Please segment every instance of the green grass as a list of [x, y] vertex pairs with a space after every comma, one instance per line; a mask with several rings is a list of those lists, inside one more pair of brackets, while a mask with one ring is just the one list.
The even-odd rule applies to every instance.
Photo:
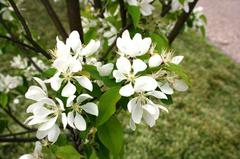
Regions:
[[[174, 104], [169, 106], [168, 105], [169, 113], [162, 113], [155, 127], [150, 128], [141, 125], [135, 132], [125, 129], [125, 136], [124, 159], [131, 159], [186, 158], [192, 159], [201, 158], [239, 158], [240, 154], [240, 95], [239, 91], [240, 87], [240, 65], [234, 62], [220, 51], [203, 39], [193, 33], [189, 33], [180, 36], [175, 42], [173, 47], [176, 51], [176, 54], [180, 54], [185, 56], [183, 65], [190, 77], [192, 84], [191, 88], [186, 93], [176, 93], [174, 96]], [[44, 10], [41, 6], [38, 1], [30, 2], [32, 5], [23, 4], [26, 8], [24, 14], [27, 18], [32, 30], [37, 33], [40, 32], [40, 36], [43, 38], [42, 43], [45, 48], [54, 48], [56, 32], [49, 18], [45, 15]], [[31, 149], [24, 150], [25, 147], [17, 146], [18, 144], [13, 145], [10, 147], [1, 144], [0, 148], [4, 156], [0, 156], [0, 158], [10, 159], [26, 152], [31, 152]], [[1, 56], [0, 71], [9, 72], [7, 63], [11, 56], [7, 55]], [[60, 12], [63, 21], [66, 21], [65, 12]], [[128, 122], [128, 118], [124, 118], [124, 123]]]

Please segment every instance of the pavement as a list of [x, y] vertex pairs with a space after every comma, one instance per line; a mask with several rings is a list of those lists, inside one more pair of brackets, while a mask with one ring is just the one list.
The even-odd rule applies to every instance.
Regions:
[[199, 0], [198, 5], [198, 6], [202, 6], [204, 9], [203, 13], [207, 16], [208, 22], [206, 29], [207, 29], [207, 38], [217, 46], [222, 49], [224, 53], [225, 53], [231, 57], [240, 64], [240, 0]]

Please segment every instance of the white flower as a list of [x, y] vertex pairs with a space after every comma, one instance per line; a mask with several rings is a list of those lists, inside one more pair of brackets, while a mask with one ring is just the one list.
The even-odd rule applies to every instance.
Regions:
[[18, 159], [39, 159], [43, 157], [42, 152], [42, 146], [40, 142], [38, 140], [35, 144], [34, 152], [31, 154], [25, 154], [19, 157], [21, 158]]
[[53, 142], [51, 143], [55, 143], [57, 140], [60, 133], [60, 131], [59, 127], [55, 124], [54, 123], [53, 127], [50, 128], [46, 130], [40, 131], [42, 130], [38, 130], [36, 136], [36, 137], [41, 140], [42, 139], [46, 137], [47, 137], [48, 141]]
[[187, 14], [189, 11], [189, 3], [191, 3], [195, 0], [184, 0], [184, 3], [181, 3], [180, 0], [173, 0], [171, 4], [171, 10], [174, 11], [178, 10], [179, 9], [184, 9], [184, 10]]
[[[178, 55], [180, 56], [173, 56], [174, 53], [172, 51], [162, 50], [164, 51], [160, 54], [159, 54], [161, 58], [161, 61], [161, 62], [166, 63], [170, 63], [175, 64], [177, 65], [181, 63], [184, 57], [185, 56]], [[159, 59], [159, 56], [155, 57], [154, 56], [154, 60], [156, 60], [156, 62], [158, 57]], [[159, 61], [160, 61], [160, 59], [158, 60]], [[157, 63], [159, 64], [159, 62]], [[150, 66], [150, 63], [149, 64]]]
[[112, 44], [117, 37], [117, 33], [118, 33], [116, 28], [111, 24], [109, 22], [107, 23], [110, 28], [110, 30], [104, 31], [103, 36], [104, 37], [108, 39], [108, 46], [112, 45]]
[[12, 61], [10, 61], [11, 67], [19, 69], [24, 69], [28, 66], [28, 62], [26, 58], [23, 58], [19, 55], [15, 56], [14, 56]]
[[91, 91], [92, 91], [93, 87], [91, 81], [85, 76], [77, 76], [74, 74], [82, 70], [82, 67], [81, 62], [74, 57], [70, 56], [63, 58], [58, 58], [54, 61], [53, 66], [54, 67], [58, 70], [56, 74], [52, 77], [45, 82], [50, 83], [53, 90], [58, 91], [60, 88], [63, 81], [66, 81], [67, 83], [64, 87], [62, 91], [61, 95], [65, 97], [69, 97], [73, 95], [76, 91], [76, 89], [75, 85], [72, 84], [73, 81], [71, 80], [76, 80], [81, 86]]
[[102, 76], [109, 76], [111, 73], [113, 69], [114, 65], [115, 64], [109, 63], [103, 65], [101, 64], [97, 65], [97, 69], [101, 77]]
[[22, 85], [22, 78], [19, 76], [13, 76], [0, 74], [0, 92], [4, 92], [7, 93], [11, 90], [21, 85]]
[[129, 5], [138, 6], [140, 7], [141, 14], [144, 16], [148, 16], [151, 15], [154, 9], [154, 8], [151, 3], [153, 0], [125, 0], [127, 1]]
[[152, 41], [151, 40], [150, 38], [144, 38], [143, 40], [141, 35], [142, 34], [136, 33], [132, 40], [129, 34], [128, 30], [125, 30], [122, 35], [122, 37], [119, 37], [117, 40], [116, 44], [118, 48], [118, 53], [122, 56], [126, 56], [135, 57], [143, 55], [148, 52], [149, 49]]
[[[125, 80], [126, 85], [121, 88], [119, 92], [122, 96], [124, 96], [128, 97], [134, 94], [134, 92], [145, 91], [150, 91], [156, 89], [157, 85], [157, 82], [152, 77], [146, 76], [141, 76], [139, 77], [135, 75], [140, 72], [145, 70], [147, 67], [147, 66], [142, 60], [138, 59], [134, 59], [132, 65], [131, 63], [128, 59], [124, 57], [119, 57], [116, 64], [117, 70], [116, 70], [113, 71], [113, 76], [115, 77], [116, 81], [116, 82], [120, 82], [124, 80]], [[134, 83], [134, 87], [133, 85]]]
[[96, 104], [92, 102], [87, 102], [86, 104], [82, 104], [82, 102], [86, 101], [88, 99], [92, 99], [92, 97], [90, 95], [86, 94], [82, 94], [78, 96], [77, 99], [76, 103], [74, 102], [75, 96], [69, 97], [67, 100], [67, 104], [66, 106], [71, 108], [72, 110], [67, 115], [67, 119], [68, 123], [72, 128], [77, 129], [81, 131], [87, 130], [86, 129], [86, 122], [82, 115], [83, 112], [85, 112], [92, 115], [97, 116], [98, 116], [98, 108]]
[[168, 111], [164, 106], [157, 104], [156, 104], [149, 99], [149, 96], [154, 97], [158, 99], [167, 99], [167, 96], [163, 93], [160, 91], [150, 91], [150, 92], [143, 93], [145, 92], [140, 92], [138, 96], [134, 98], [129, 101], [127, 106], [128, 108], [128, 110], [131, 114], [130, 126], [134, 131], [135, 127], [135, 123], [138, 124], [140, 124], [142, 119], [143, 118], [147, 125], [148, 125], [151, 127], [155, 125], [155, 121], [158, 119], [159, 115], [159, 109], [168, 112]]
[[[50, 137], [52, 133], [57, 131], [56, 126], [54, 126], [59, 116], [61, 116], [62, 124], [63, 122], [63, 127], [66, 128], [67, 123], [67, 119], [66, 114], [62, 111], [66, 110], [64, 108], [63, 102], [60, 99], [56, 98], [57, 104], [54, 100], [49, 98], [48, 95], [47, 89], [45, 83], [40, 79], [35, 77], [34, 79], [36, 80], [41, 87], [37, 86], [31, 86], [28, 90], [25, 95], [26, 98], [36, 101], [36, 102], [30, 105], [27, 109], [27, 113], [32, 113], [33, 115], [27, 118], [25, 122], [29, 125], [38, 125], [38, 132], [41, 133], [41, 132], [45, 134], [49, 132]], [[48, 141], [55, 142], [55, 138], [50, 138], [52, 139]], [[55, 137], [57, 136], [59, 135], [55, 135]]]

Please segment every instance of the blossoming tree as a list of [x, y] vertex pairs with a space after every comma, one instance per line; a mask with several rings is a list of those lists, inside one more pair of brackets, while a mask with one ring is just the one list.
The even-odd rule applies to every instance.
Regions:
[[[204, 27], [206, 21], [201, 8], [194, 9], [198, 0], [161, 0], [157, 1], [149, 0], [122, 0], [110, 1], [96, 0], [90, 1], [66, 0], [66, 7], [70, 28], [69, 32], [65, 29], [52, 5], [56, 3], [62, 3], [61, 0], [50, 2], [46, 0], [41, 0], [59, 35], [56, 39], [56, 48], [46, 48], [39, 43], [39, 39], [33, 35], [20, 9], [22, 0], [5, 0], [0, 2], [0, 38], [5, 42], [17, 45], [23, 54], [15, 56], [10, 62], [10, 66], [18, 71], [18, 75], [0, 74], [0, 103], [1, 113], [6, 114], [0, 117], [1, 130], [0, 142], [37, 142], [34, 151], [21, 156], [20, 159], [35, 159], [55, 157], [63, 159], [120, 157], [123, 152], [123, 128], [135, 130], [139, 124], [145, 124], [152, 128], [160, 116], [160, 112], [168, 113], [167, 105], [172, 103], [172, 95], [175, 91], [182, 92], [188, 90], [189, 80], [180, 64], [184, 58], [180, 55], [175, 55], [170, 45], [182, 29], [193, 28], [199, 30], [204, 34]], [[6, 115], [13, 119], [15, 124], [20, 126], [25, 131], [15, 132], [9, 131], [9, 127]], [[23, 122], [18, 117], [16, 107], [19, 103], [25, 108], [28, 116]], [[119, 113], [128, 112], [129, 125], [121, 124]], [[25, 134], [36, 133], [36, 137], [25, 137]], [[1, 48], [1, 52], [6, 53], [8, 48]], [[24, 54], [24, 52], [31, 52], [31, 54]], [[33, 57], [35, 52], [39, 56]]]

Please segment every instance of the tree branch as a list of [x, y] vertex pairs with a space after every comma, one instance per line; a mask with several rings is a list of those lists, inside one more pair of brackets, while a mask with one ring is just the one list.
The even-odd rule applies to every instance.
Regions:
[[171, 5], [172, 1], [168, 1], [166, 4], [165, 2], [160, 0], [160, 1], [162, 4], [162, 8], [161, 17], [164, 17], [171, 9]]
[[99, 16], [100, 18], [104, 18], [104, 13], [103, 15], [104, 11], [102, 5], [101, 0], [94, 0], [94, 4], [93, 5], [96, 10], [99, 10]]
[[48, 14], [52, 20], [54, 24], [60, 35], [61, 35], [65, 42], [65, 40], [66, 40], [68, 36], [61, 22], [60, 21], [60, 20], [53, 8], [49, 1], [50, 0], [41, 0], [42, 3], [46, 9]]
[[126, 10], [124, 6], [124, 1], [122, 0], [118, 0], [120, 8], [120, 17], [121, 15], [122, 28], [125, 28], [127, 21], [127, 16], [126, 18], [127, 13], [126, 15]]
[[35, 130], [35, 129], [30, 128], [17, 119], [11, 112], [11, 111], [4, 108], [2, 108], [6, 113], [6, 114], [14, 120], [18, 125], [27, 130], [32, 130], [30, 131]]
[[79, 32], [81, 41], [82, 41], [83, 44], [84, 42], [84, 36], [82, 24], [81, 19], [80, 5], [79, 0], [66, 0], [67, 6], [67, 10], [69, 23], [71, 31], [75, 30]]
[[182, 14], [178, 17], [177, 22], [176, 22], [174, 27], [170, 33], [169, 32], [168, 39], [170, 45], [175, 39], [180, 32], [180, 31], [184, 25], [184, 24], [187, 20], [192, 12], [198, 1], [199, 0], [194, 0], [193, 2], [189, 4], [189, 8], [190, 8], [188, 13], [184, 12], [182, 12]]
[[0, 142], [18, 142], [16, 143], [23, 142], [34, 142], [38, 140], [36, 137], [28, 138], [20, 138], [14, 137], [12, 138], [0, 138]]
[[39, 52], [47, 58], [50, 59], [52, 58], [51, 55], [38, 45], [33, 39], [32, 35], [28, 26], [24, 18], [21, 14], [14, 1], [12, 0], [8, 0], [12, 7], [17, 17], [20, 22], [26, 33], [26, 36], [25, 36], [28, 41], [34, 46], [32, 47], [35, 47], [38, 52]]
[[0, 138], [10, 137], [14, 137], [19, 135], [23, 135], [36, 132], [36, 130], [30, 130], [26, 131], [20, 132], [8, 134], [0, 135]]

